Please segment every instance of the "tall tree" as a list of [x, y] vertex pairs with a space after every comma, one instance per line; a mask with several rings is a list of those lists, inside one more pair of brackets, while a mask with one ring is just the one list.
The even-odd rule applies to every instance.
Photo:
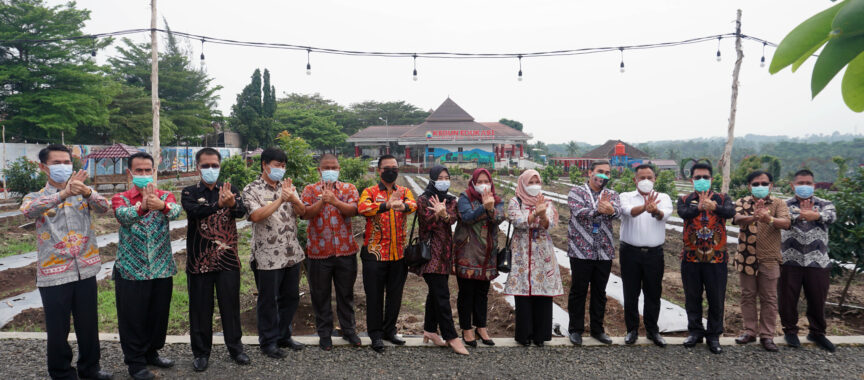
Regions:
[[578, 154], [579, 150], [579, 146], [577, 142], [570, 140], [567, 144], [567, 152], [569, 157], [576, 157]]
[[[15, 0], [0, 2], [0, 84], [0, 113], [7, 114], [7, 131], [11, 141], [23, 140], [47, 142], [60, 142], [62, 132], [67, 139], [72, 140], [79, 126], [108, 124], [108, 106], [116, 88], [107, 85], [100, 68], [89, 58], [91, 53], [109, 44], [111, 40], [95, 40], [87, 38], [63, 41], [56, 40], [82, 36], [82, 28], [90, 16], [90, 11], [77, 9], [74, 2], [49, 7], [42, 0]], [[21, 40], [55, 40], [50, 42], [25, 42]]]
[[271, 86], [270, 81], [270, 74], [269, 70], [265, 68], [263, 75], [262, 94], [262, 116], [272, 118], [274, 115], [276, 109], [276, 105], [275, 86]]
[[329, 118], [324, 116], [319, 116], [308, 110], [293, 108], [278, 108], [275, 118], [278, 124], [285, 127], [288, 132], [295, 136], [300, 137], [317, 150], [324, 152], [334, 152], [344, 144], [347, 137], [340, 129], [336, 122]]
[[519, 121], [503, 118], [499, 120], [499, 123], [504, 124], [510, 126], [510, 127], [520, 131], [523, 131], [523, 124]]
[[256, 69], [252, 74], [250, 83], [238, 94], [229, 119], [229, 127], [242, 135], [250, 148], [272, 146], [278, 133], [284, 129], [273, 117], [276, 109], [275, 87], [269, 84], [269, 71], [265, 69], [263, 79], [260, 69]]
[[345, 128], [345, 133], [349, 135], [366, 126], [384, 124], [383, 119], [390, 125], [413, 125], [422, 123], [429, 115], [429, 111], [424, 111], [418, 107], [403, 101], [387, 102], [367, 101], [350, 105], [349, 109], [354, 113], [354, 117], [350, 124], [346, 123]]

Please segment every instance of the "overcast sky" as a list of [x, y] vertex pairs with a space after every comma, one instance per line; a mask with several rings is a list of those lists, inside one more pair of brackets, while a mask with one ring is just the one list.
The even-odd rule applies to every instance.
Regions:
[[[238, 92], [247, 84], [254, 68], [269, 68], [277, 92], [319, 93], [344, 105], [365, 100], [387, 101], [404, 100], [425, 109], [436, 108], [448, 95], [479, 121], [496, 121], [503, 117], [523, 121], [526, 131], [547, 144], [573, 140], [597, 144], [613, 138], [632, 142], [727, 135], [734, 51], [732, 38], [721, 42], [722, 62], [715, 62], [716, 41], [671, 48], [625, 52], [626, 73], [618, 73], [619, 52], [583, 56], [524, 59], [524, 81], [517, 82], [517, 60], [418, 60], [419, 82], [411, 81], [411, 58], [372, 58], [312, 54], [313, 76], [305, 76], [306, 52], [205, 45], [206, 66], [215, 83], [223, 86], [219, 107], [227, 116]], [[173, 30], [231, 39], [285, 43], [354, 50], [399, 51], [522, 52], [663, 42], [733, 32], [736, 8], [743, 9], [743, 33], [778, 43], [794, 26], [833, 3], [827, 0], [747, 1], [686, 0], [672, 1], [463, 1], [353, 1], [349, 0], [275, 1], [162, 0], [158, 3], [160, 19], [165, 16]], [[814, 58], [793, 74], [788, 69], [773, 76], [759, 66], [762, 44], [745, 40], [735, 135], [753, 134], [802, 136], [815, 133], [864, 133], [864, 117], [847, 109], [840, 94], [840, 74], [812, 101], [809, 86]], [[90, 33], [149, 27], [149, 0], [78, 0], [78, 7], [93, 11], [85, 30]], [[196, 62], [201, 42], [190, 42]], [[100, 51], [100, 63], [115, 50]], [[139, 35], [135, 41], [149, 41], [148, 35]], [[766, 49], [768, 63], [774, 50]]]

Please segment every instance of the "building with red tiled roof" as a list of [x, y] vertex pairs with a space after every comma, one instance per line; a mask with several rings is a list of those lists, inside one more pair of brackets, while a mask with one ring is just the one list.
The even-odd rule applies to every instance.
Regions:
[[472, 116], [448, 97], [442, 104], [429, 115], [424, 122], [418, 125], [372, 126], [363, 129], [348, 138], [347, 142], [355, 144], [355, 152], [357, 156], [363, 155], [376, 156], [389, 152], [389, 146], [394, 143], [405, 147], [404, 159], [406, 163], [421, 164], [425, 167], [443, 163], [475, 163], [479, 165], [494, 166], [498, 164], [506, 165], [509, 160], [523, 157], [525, 146], [532, 136], [503, 124], [496, 122], [476, 122]]

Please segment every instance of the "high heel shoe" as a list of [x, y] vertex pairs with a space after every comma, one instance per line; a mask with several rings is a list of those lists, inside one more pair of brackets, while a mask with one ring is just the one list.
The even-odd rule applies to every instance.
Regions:
[[429, 343], [430, 341], [435, 345], [440, 347], [444, 347], [448, 345], [447, 344], [438, 334], [425, 331], [424, 330], [423, 337], [423, 343]]
[[[475, 328], [475, 337], [481, 341], [484, 345], [493, 346], [495, 345], [495, 343], [491, 338], [489, 339], [484, 339], [480, 333], [479, 335], [478, 328]], [[488, 335], [488, 330], [487, 333]]]
[[476, 337], [475, 335], [474, 340], [469, 341], [465, 339], [466, 331], [468, 332], [472, 332], [472, 330], [463, 330], [462, 340], [466, 346], [467, 345], [473, 347], [477, 347], [477, 342]]
[[[462, 355], [469, 355], [469, 353], [465, 346], [458, 340], [460, 339], [452, 339], [446, 342], [446, 344], [451, 348], [453, 352]], [[473, 342], [476, 344], [476, 341]]]

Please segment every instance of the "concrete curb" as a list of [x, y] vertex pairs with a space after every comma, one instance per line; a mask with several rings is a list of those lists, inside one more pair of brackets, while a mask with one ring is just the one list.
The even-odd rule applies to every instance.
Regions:
[[[47, 340], [47, 333], [41, 332], [0, 332], [0, 340]], [[827, 338], [837, 345], [858, 346], [864, 346], [864, 336], [858, 335], [856, 336], [831, 336]], [[404, 336], [403, 339], [407, 342], [405, 346], [414, 347], [436, 347], [431, 343], [424, 343], [421, 336]], [[498, 337], [493, 339], [496, 343], [495, 347], [522, 347], [512, 338], [504, 338]], [[190, 344], [190, 336], [171, 335], [166, 338], [166, 344]], [[293, 337], [297, 341], [306, 345], [316, 346], [319, 340], [317, 336], [308, 335]], [[572, 346], [567, 337], [554, 337], [551, 342], [546, 342], [546, 346]], [[119, 335], [112, 333], [100, 333], [100, 341], [107, 342], [119, 342]], [[595, 339], [585, 336], [583, 346], [607, 346]], [[684, 337], [665, 337], [668, 345], [681, 345], [685, 339]], [[247, 345], [258, 345], [258, 336], [243, 336], [242, 342]], [[720, 344], [724, 346], [735, 346], [734, 337], [721, 337]], [[640, 346], [653, 345], [653, 342], [641, 336], [635, 344]], [[338, 337], [334, 337], [333, 342], [334, 346], [348, 346], [348, 342]], [[624, 337], [613, 337], [613, 346], [624, 346]], [[806, 339], [806, 336], [799, 336], [802, 345], [811, 346], [815, 344]], [[213, 336], [213, 344], [224, 344], [223, 336]], [[785, 346], [787, 342], [781, 337], [775, 337], [775, 343], [779, 346]], [[371, 340], [367, 337], [360, 338], [365, 346], [371, 344]], [[70, 334], [70, 341], [75, 341], [74, 334]], [[479, 343], [478, 347], [490, 347]], [[758, 346], [758, 343], [750, 343]]]

